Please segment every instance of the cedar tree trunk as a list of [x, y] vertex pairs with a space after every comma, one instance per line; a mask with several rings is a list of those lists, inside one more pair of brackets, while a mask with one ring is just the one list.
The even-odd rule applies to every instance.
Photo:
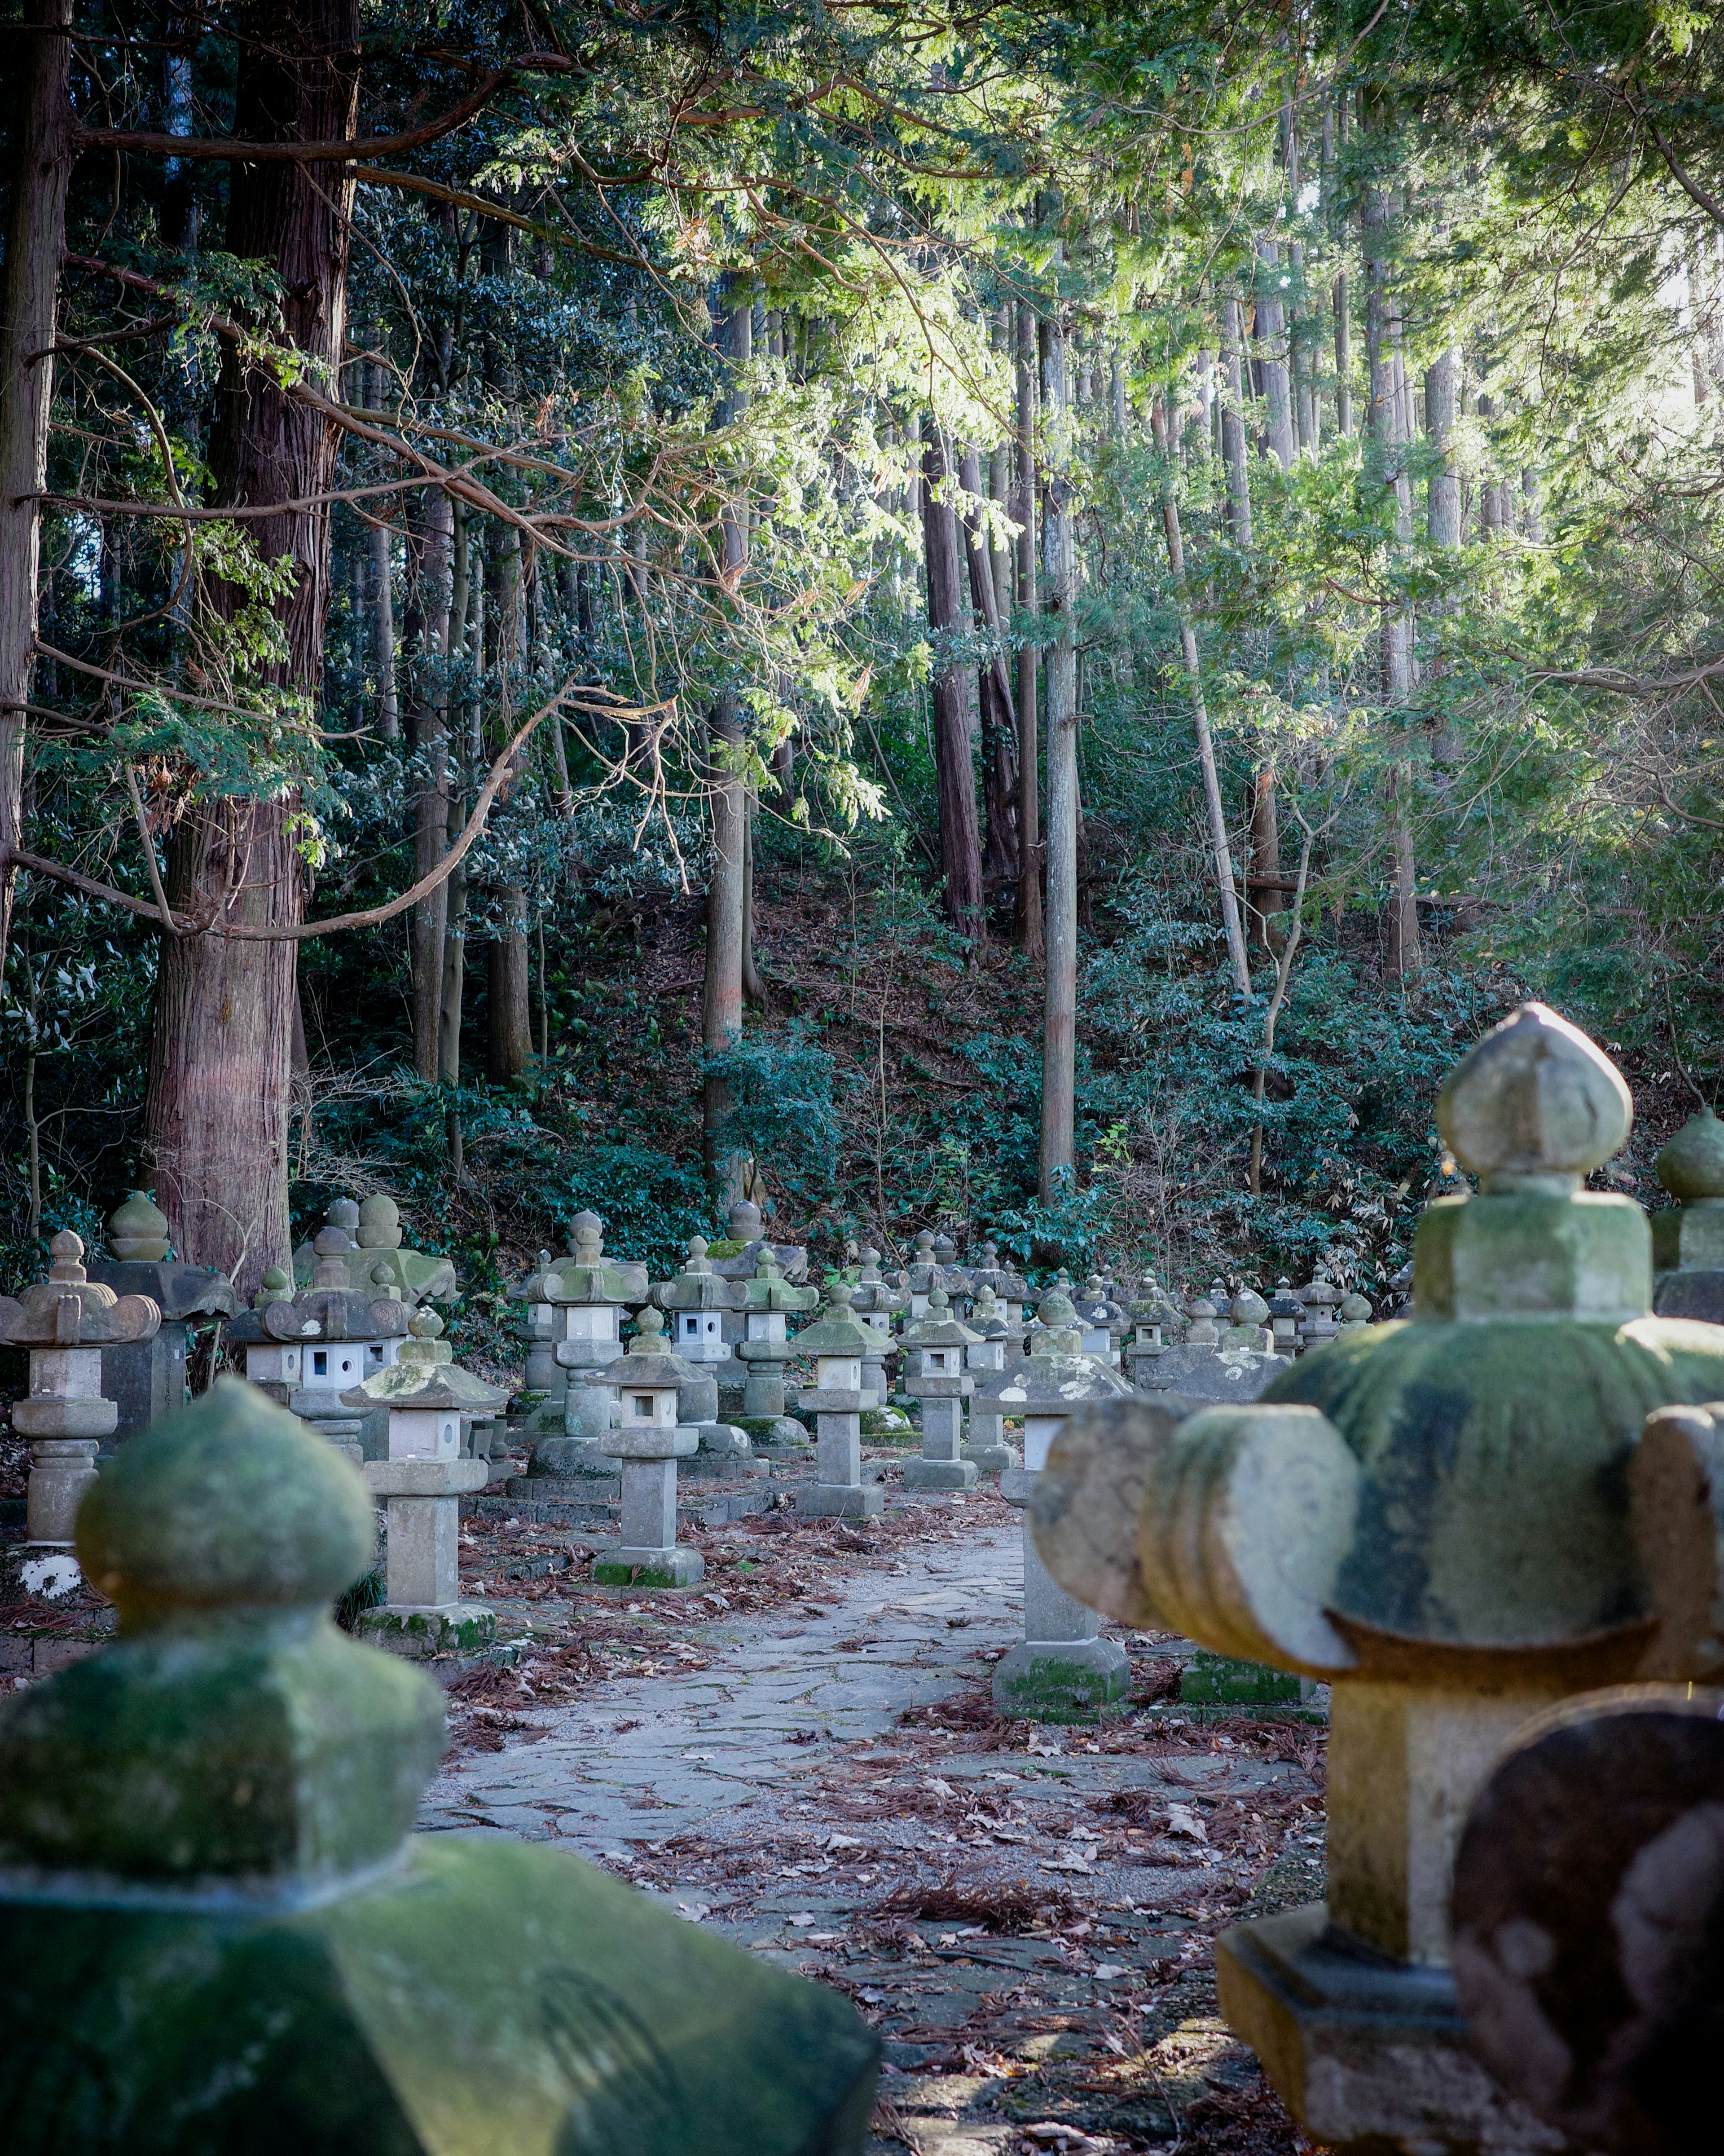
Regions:
[[[291, 793], [196, 801], [178, 824], [170, 855], [170, 897], [177, 908], [211, 921], [209, 932], [165, 940], [158, 976], [145, 1121], [163, 1204], [182, 1259], [226, 1270], [249, 1295], [264, 1267], [289, 1256], [287, 1155], [290, 1046], [296, 988], [294, 942], [231, 942], [220, 932], [224, 920], [285, 927], [303, 919], [305, 883], [294, 834], [298, 800]], [[348, 234], [355, 182], [343, 167], [268, 163], [232, 166], [226, 244], [232, 255], [268, 262], [280, 279], [286, 340], [336, 374], [342, 355]], [[278, 0], [242, 11], [234, 125], [242, 139], [326, 141], [352, 134], [359, 68], [357, 0]], [[228, 349], [218, 383], [210, 450], [213, 502], [238, 506], [316, 500], [331, 486], [338, 441], [334, 428]], [[247, 521], [244, 528], [265, 561], [291, 554], [299, 575], [282, 611], [289, 652], [275, 675], [282, 686], [315, 696], [321, 682], [330, 562], [330, 507], [326, 504]], [[239, 593], [218, 585], [208, 595], [217, 611], [238, 603]]]

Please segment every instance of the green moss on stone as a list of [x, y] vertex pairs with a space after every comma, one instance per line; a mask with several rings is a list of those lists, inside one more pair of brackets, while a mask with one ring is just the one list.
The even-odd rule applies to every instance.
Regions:
[[1450, 1324], [1417, 1322], [1369, 1327], [1342, 1337], [1274, 1381], [1264, 1398], [1320, 1408], [1359, 1458], [1365, 1471], [1357, 1532], [1331, 1599], [1342, 1616], [1403, 1637], [1470, 1645], [1537, 1645], [1631, 1625], [1650, 1613], [1649, 1591], [1631, 1532], [1624, 1483], [1629, 1458], [1646, 1414], [1660, 1405], [1724, 1398], [1724, 1330], [1655, 1317], [1621, 1324], [1506, 1318]]
[[508, 1842], [475, 1845], [419, 1838], [395, 1876], [309, 1911], [248, 1916], [0, 1902], [0, 2105], [8, 2156], [232, 2156], [236, 2150], [365, 2156], [792, 2156], [859, 2149], [872, 2099], [876, 2041], [838, 1994], [766, 1968], [567, 1854]]
[[1191, 1659], [1182, 1675], [1179, 1695], [1182, 1704], [1201, 1706], [1234, 1705], [1274, 1705], [1298, 1702], [1302, 1696], [1298, 1676], [1244, 1661], [1234, 1660], [1200, 1649]]

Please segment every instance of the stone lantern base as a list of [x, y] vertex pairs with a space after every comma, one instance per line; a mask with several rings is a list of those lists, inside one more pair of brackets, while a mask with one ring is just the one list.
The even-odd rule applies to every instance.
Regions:
[[428, 1659], [444, 1654], [469, 1656], [482, 1653], [495, 1641], [497, 1625], [495, 1613], [488, 1604], [475, 1601], [458, 1601], [442, 1605], [422, 1607], [381, 1605], [362, 1613], [358, 1621], [358, 1635], [367, 1642], [408, 1659]]
[[938, 1491], [964, 1491], [975, 1487], [980, 1471], [974, 1461], [963, 1458], [942, 1460], [922, 1457], [906, 1460], [901, 1473], [905, 1488]]
[[801, 1517], [833, 1517], [844, 1519], [870, 1519], [880, 1516], [884, 1509], [884, 1492], [877, 1484], [829, 1484], [818, 1482], [800, 1486], [794, 1492], [796, 1511]]
[[679, 1589], [694, 1584], [705, 1577], [704, 1560], [700, 1553], [685, 1545], [673, 1544], [668, 1547], [630, 1547], [617, 1544], [600, 1553], [593, 1563], [590, 1575], [595, 1584], [638, 1589]]
[[1471, 2051], [1448, 1969], [1398, 1964], [1350, 1953], [1329, 1933], [1327, 1905], [1320, 1902], [1229, 1930], [1217, 1941], [1215, 1957], [1220, 2012], [1230, 2028], [1256, 2052], [1268, 2076], [1307, 2137], [1331, 2148], [1372, 2156], [1395, 2148], [1412, 2156], [1544, 2156], [1570, 2148], [1568, 2140], [1501, 2091]]
[[995, 1666], [992, 1691], [995, 1704], [1006, 1712], [1039, 1719], [1088, 1714], [1123, 1700], [1129, 1691], [1129, 1660], [1124, 1649], [1116, 1641], [1096, 1637], [1086, 1640], [1045, 1641], [1025, 1640], [1009, 1650]]

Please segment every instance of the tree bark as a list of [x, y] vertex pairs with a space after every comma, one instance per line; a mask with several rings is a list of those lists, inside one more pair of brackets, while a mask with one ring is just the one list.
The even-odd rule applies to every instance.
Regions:
[[[369, 620], [373, 663], [377, 676], [377, 720], [380, 737], [388, 741], [398, 740], [400, 732], [390, 530], [381, 518], [369, 530]], [[366, 408], [372, 411], [382, 409], [382, 386], [378, 365], [369, 358], [362, 363]]]
[[530, 1015], [530, 973], [526, 893], [521, 886], [510, 886], [497, 891], [494, 902], [500, 916], [490, 941], [488, 957], [487, 1074], [492, 1083], [511, 1084], [526, 1075], [532, 1050]]
[[1044, 1204], [1052, 1203], [1075, 1172], [1075, 1034], [1077, 946], [1078, 711], [1075, 623], [1076, 576], [1069, 471], [1070, 449], [1065, 327], [1057, 315], [1049, 320], [1042, 385], [1049, 470], [1044, 524], [1044, 562], [1054, 637], [1047, 657], [1047, 735], [1048, 808], [1043, 1084], [1038, 1190]]
[[1260, 295], [1255, 308], [1255, 331], [1265, 385], [1267, 447], [1284, 471], [1290, 469], [1297, 450], [1290, 387], [1285, 310], [1278, 284], [1280, 272], [1279, 248], [1274, 241], [1263, 239], [1257, 243]]
[[[711, 752], [705, 774], [713, 847], [707, 897], [702, 1014], [702, 1044], [709, 1056], [731, 1047], [742, 1032], [744, 951], [748, 912], [747, 804], [744, 779], [733, 762], [743, 738], [741, 701], [733, 689], [722, 690], [709, 716], [708, 737]], [[709, 1070], [702, 1081], [703, 1158], [709, 1178], [726, 1204], [741, 1196], [745, 1158], [729, 1147], [721, 1133], [731, 1107], [731, 1087], [720, 1075]], [[726, 278], [727, 305], [717, 325], [717, 340], [730, 385], [718, 412], [720, 424], [730, 424], [741, 408], [735, 370], [752, 357], [752, 289], [734, 275]], [[746, 507], [734, 503], [726, 508], [722, 527], [721, 568], [726, 581], [740, 577], [747, 566]]]
[[[223, 920], [285, 926], [303, 919], [305, 880], [294, 836], [296, 796], [198, 800], [179, 822], [171, 854], [169, 889], [176, 906], [213, 920], [212, 932], [163, 941], [145, 1116], [162, 1204], [182, 1259], [226, 1270], [249, 1295], [264, 1267], [289, 1256], [287, 1142], [296, 946], [291, 942], [233, 942], [219, 933]], [[232, 255], [268, 262], [280, 280], [285, 341], [334, 373], [344, 346], [346, 257], [355, 183], [346, 168], [326, 163], [311, 171], [284, 160], [232, 167], [226, 239]], [[280, 141], [351, 139], [355, 127], [359, 69], [357, 0], [256, 0], [241, 18], [234, 126], [241, 138]], [[223, 358], [210, 447], [213, 501], [223, 506], [317, 501], [331, 489], [339, 438], [327, 420], [285, 395], [271, 375], [230, 348]], [[264, 560], [292, 556], [299, 577], [282, 610], [288, 652], [273, 678], [314, 698], [321, 685], [329, 590], [331, 509], [326, 504], [249, 521], [245, 527]], [[218, 584], [208, 595], [218, 612], [235, 605], [240, 595]]]
[[17, 80], [13, 175], [7, 241], [3, 321], [0, 321], [0, 975], [3, 973], [15, 879], [9, 850], [22, 842], [26, 717], [33, 680], [39, 562], [39, 495], [45, 487], [59, 275], [64, 245], [65, 204], [74, 156], [74, 125], [68, 90], [71, 0], [31, 0], [25, 11], [26, 33], [8, 40], [21, 70]]
[[[465, 817], [464, 788], [475, 763], [473, 734], [478, 711], [471, 693], [475, 660], [472, 616], [477, 588], [473, 575], [470, 520], [464, 503], [454, 504], [450, 622], [451, 669], [449, 690], [451, 731], [457, 737], [448, 783], [444, 849], [454, 843]], [[460, 1085], [464, 987], [468, 878], [464, 861], [448, 878], [438, 1013], [438, 1081], [452, 1089]], [[450, 1109], [449, 1127], [451, 1153], [459, 1176], [459, 1131], [457, 1111]], [[462, 690], [458, 697], [454, 685], [455, 668], [459, 668]]]
[[1198, 648], [1188, 598], [1181, 521], [1172, 481], [1171, 429], [1166, 404], [1157, 399], [1152, 417], [1157, 447], [1161, 454], [1163, 526], [1180, 624], [1182, 655], [1189, 685], [1194, 729], [1224, 927], [1236, 992], [1247, 1001], [1251, 994], [1249, 965], [1234, 884], [1234, 872], [1203, 685]]
[[[1383, 483], [1395, 497], [1395, 554], [1408, 544], [1412, 536], [1412, 484], [1405, 467], [1404, 391], [1395, 348], [1399, 320], [1390, 285], [1388, 231], [1393, 213], [1390, 188], [1375, 184], [1367, 192], [1363, 218], [1370, 433]], [[1410, 766], [1403, 761], [1394, 766], [1387, 790], [1393, 874], [1388, 910], [1388, 969], [1392, 978], [1404, 979], [1419, 970], [1422, 957], [1416, 899], [1416, 865], [1410, 819], [1413, 786]], [[1413, 625], [1408, 610], [1397, 601], [1383, 608], [1381, 635], [1383, 690], [1386, 706], [1401, 725], [1413, 691]]]
[[[953, 928], [977, 944], [985, 942], [986, 932], [973, 754], [966, 670], [962, 664], [942, 654], [931, 684], [940, 849], [946, 916]], [[963, 598], [956, 512], [942, 491], [949, 469], [936, 423], [931, 416], [923, 421], [922, 497], [928, 621], [937, 641], [969, 628], [968, 608]]]
[[[1017, 666], [1019, 870], [1014, 928], [1019, 947], [1032, 963], [1040, 963], [1044, 954], [1039, 834], [1039, 745], [1038, 738], [1037, 685], [1038, 649], [1028, 641], [1018, 651]], [[1021, 527], [1016, 544], [1016, 601], [1020, 617], [1028, 621], [1037, 611], [1035, 429], [1037, 346], [1035, 316], [1028, 302], [1018, 302], [1016, 311], [1016, 520]]]
[[1244, 412], [1241, 311], [1237, 295], [1229, 293], [1224, 300], [1222, 434], [1227, 490], [1226, 521], [1234, 545], [1244, 551], [1252, 544], [1252, 523], [1247, 443]]
[[[418, 524], [408, 545], [407, 607], [403, 622], [413, 660], [408, 670], [408, 737], [416, 766], [413, 783], [413, 873], [415, 880], [435, 870], [449, 840], [449, 662], [450, 584], [455, 529], [449, 496], [439, 488], [427, 490], [421, 501]], [[408, 918], [408, 958], [413, 981], [413, 1074], [428, 1086], [437, 1083], [437, 1013], [443, 998], [443, 941], [449, 915], [449, 886], [442, 884], [418, 903]]]
[[1427, 520], [1429, 541], [1434, 548], [1455, 549], [1460, 543], [1460, 481], [1449, 444], [1456, 418], [1459, 354], [1452, 346], [1444, 349], [1425, 372], [1426, 430], [1442, 465], [1433, 471], [1429, 485]]
[[1287, 907], [1288, 896], [1281, 884], [1276, 773], [1272, 762], [1260, 766], [1253, 776], [1250, 839], [1250, 868], [1246, 901], [1255, 941], [1265, 953], [1272, 956], [1279, 950], [1285, 932], [1280, 918]]
[[[965, 542], [972, 603], [994, 644], [993, 654], [977, 671], [981, 723], [985, 833], [983, 861], [986, 878], [998, 883], [1016, 877], [1018, 863], [1016, 721], [1003, 641], [1003, 630], [993, 571], [989, 536], [978, 512], [965, 519]], [[960, 456], [960, 476], [966, 492], [980, 499], [987, 495], [976, 449], [966, 446]]]

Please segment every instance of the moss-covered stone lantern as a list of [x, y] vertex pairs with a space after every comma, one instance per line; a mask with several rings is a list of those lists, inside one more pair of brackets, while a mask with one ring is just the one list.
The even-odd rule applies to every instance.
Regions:
[[[1128, 1682], [1128, 1659], [1117, 1642], [1101, 1639], [1095, 1612], [1059, 1587], [1041, 1559], [1026, 1515], [1024, 1529], [1024, 1638], [996, 1665], [993, 1687], [995, 1702], [1008, 1712], [1059, 1717], [1092, 1711], [1124, 1696]], [[1106, 1361], [1083, 1353], [1074, 1309], [1065, 1295], [1051, 1291], [1039, 1306], [1043, 1327], [1032, 1352], [977, 1389], [976, 1398], [1024, 1419], [1024, 1466], [1002, 1472], [999, 1492], [1008, 1503], [1021, 1508], [1029, 1506], [1052, 1444], [1068, 1418], [1085, 1402], [1119, 1398], [1130, 1389]]]
[[[744, 1336], [736, 1344], [736, 1353], [747, 1369], [743, 1402], [744, 1426], [754, 1435], [756, 1424], [769, 1425], [786, 1420], [784, 1371], [787, 1362], [805, 1351], [792, 1342], [788, 1327], [788, 1317], [818, 1308], [820, 1291], [812, 1286], [796, 1286], [783, 1277], [771, 1248], [761, 1249], [752, 1277], [736, 1284], [745, 1290]], [[762, 1433], [771, 1442], [782, 1442], [781, 1435], [767, 1428]]]
[[926, 1317], [906, 1330], [906, 1342], [918, 1352], [920, 1372], [908, 1382], [908, 1389], [921, 1404], [922, 1455], [906, 1460], [902, 1472], [905, 1487], [933, 1490], [967, 1490], [975, 1486], [979, 1471], [976, 1464], [962, 1457], [965, 1399], [976, 1384], [966, 1365], [966, 1351], [982, 1343], [982, 1337], [952, 1314], [946, 1290], [936, 1285], [931, 1293]]
[[26, 1540], [38, 1548], [71, 1546], [80, 1506], [96, 1480], [95, 1460], [100, 1441], [115, 1432], [118, 1414], [117, 1404], [102, 1394], [102, 1353], [110, 1344], [148, 1341], [161, 1324], [159, 1307], [146, 1295], [117, 1296], [111, 1287], [90, 1281], [81, 1261], [85, 1245], [75, 1234], [64, 1229], [50, 1238], [49, 1278], [28, 1288], [20, 1300], [0, 1296], [0, 1341], [28, 1351], [28, 1394], [12, 1406], [13, 1427], [31, 1443], [26, 1505]]
[[[398, 1204], [393, 1199], [378, 1193], [359, 1203], [346, 1198], [333, 1201], [326, 1209], [325, 1226], [341, 1230], [351, 1291], [386, 1296], [410, 1307], [424, 1301], [449, 1302], [459, 1291], [454, 1263], [445, 1256], [428, 1255], [404, 1246]], [[300, 1245], [293, 1256], [293, 1276], [302, 1286], [310, 1284], [322, 1258], [315, 1237]]]
[[700, 1440], [699, 1429], [679, 1423], [679, 1390], [691, 1372], [681, 1358], [665, 1350], [662, 1312], [650, 1306], [640, 1312], [638, 1332], [624, 1356], [610, 1367], [618, 1395], [617, 1425], [603, 1441], [603, 1449], [620, 1475], [619, 1543], [603, 1550], [594, 1561], [591, 1574], [597, 1584], [646, 1589], [681, 1589], [704, 1577], [704, 1560], [695, 1549], [676, 1543], [677, 1460], [695, 1454]]
[[888, 1388], [884, 1367], [893, 1345], [893, 1319], [908, 1308], [909, 1295], [886, 1282], [880, 1271], [879, 1251], [869, 1245], [859, 1250], [857, 1276], [850, 1294], [852, 1312], [875, 1336], [873, 1348], [864, 1358], [863, 1386], [865, 1410], [882, 1411], [886, 1408]]
[[[1101, 1575], [1133, 1570], [1146, 1607], [1208, 1648], [1331, 1684], [1327, 1902], [1231, 1931], [1217, 1947], [1221, 2004], [1311, 2138], [1338, 2148], [1506, 2150], [1537, 2148], [1469, 2052], [1449, 1973], [1450, 1869], [1455, 1841], [1473, 1794], [1530, 1714], [1567, 1695], [1629, 1677], [1653, 1650], [1660, 1615], [1630, 1516], [1631, 1475], [1644, 1418], [1660, 1405], [1724, 1396], [1724, 1328], [1652, 1317], [1647, 1219], [1629, 1199], [1582, 1187], [1626, 1138], [1632, 1104], [1620, 1075], [1586, 1036], [1542, 1006], [1529, 1004], [1486, 1036], [1447, 1078], [1436, 1106], [1443, 1138], [1480, 1189], [1430, 1204], [1417, 1229], [1413, 1320], [1363, 1327], [1302, 1358], [1255, 1406], [1211, 1409], [1144, 1443], [1128, 1504], [1091, 1507], [1084, 1532], [1116, 1557], [1075, 1561], [1056, 1532], [1047, 1551], [1068, 1589], [1101, 1599]], [[1075, 1427], [1044, 1488], [1051, 1523], [1081, 1482], [1084, 1430]]]
[[1655, 1310], [1660, 1315], [1714, 1322], [1724, 1321], [1724, 1123], [1707, 1107], [1702, 1107], [1662, 1148], [1654, 1162], [1659, 1181], [1676, 1204], [1651, 1215]]
[[345, 1405], [341, 1395], [393, 1362], [408, 1333], [408, 1307], [393, 1296], [388, 1281], [372, 1285], [357, 1268], [354, 1247], [344, 1228], [327, 1224], [315, 1238], [316, 1262], [309, 1284], [295, 1295], [285, 1270], [266, 1268], [252, 1310], [240, 1312], [228, 1327], [228, 1339], [245, 1353], [247, 1377], [355, 1459], [387, 1457], [387, 1417], [380, 1406], [359, 1411]]
[[115, 1456], [79, 1518], [79, 1555], [120, 1614], [115, 1644], [0, 1703], [0, 2076], [8, 2156], [295, 2151], [313, 2156], [857, 2156], [866, 2134], [879, 2045], [838, 1994], [772, 1969], [565, 1852], [507, 1838], [413, 1834], [416, 1810], [445, 1744], [442, 1692], [423, 1672], [344, 1635], [330, 1607], [371, 1560], [374, 1510], [358, 1473], [254, 1389], [225, 1380]]
[[1017, 1452], [1004, 1440], [1004, 1413], [998, 1399], [985, 1389], [1018, 1357], [1024, 1330], [1021, 1320], [1008, 1317], [988, 1281], [983, 1280], [972, 1307], [967, 1326], [977, 1337], [965, 1349], [965, 1365], [972, 1380], [967, 1436], [960, 1457], [973, 1465], [980, 1475], [998, 1474], [1021, 1464]]
[[484, 1487], [490, 1471], [486, 1460], [463, 1455], [463, 1424], [494, 1414], [508, 1396], [455, 1364], [436, 1312], [416, 1310], [398, 1359], [342, 1396], [343, 1404], [359, 1414], [382, 1409], [387, 1415], [387, 1457], [365, 1463], [367, 1486], [387, 1505], [386, 1601], [362, 1613], [360, 1629], [376, 1643], [410, 1656], [477, 1653], [495, 1638], [495, 1614], [488, 1604], [462, 1599], [459, 1571], [459, 1498]]
[[608, 1366], [622, 1354], [621, 1312], [646, 1301], [650, 1291], [646, 1267], [637, 1262], [613, 1260], [604, 1254], [602, 1224], [597, 1214], [584, 1209], [575, 1215], [569, 1231], [570, 1255], [543, 1279], [543, 1295], [553, 1309], [554, 1357], [567, 1379], [562, 1442], [554, 1435], [535, 1445], [534, 1471], [561, 1475], [612, 1473], [603, 1462], [602, 1445], [612, 1425], [615, 1392], [605, 1381]]
[[884, 1496], [877, 1485], [863, 1483], [860, 1448], [863, 1362], [875, 1336], [851, 1311], [848, 1284], [835, 1283], [821, 1317], [798, 1337], [797, 1353], [813, 1358], [815, 1383], [799, 1395], [799, 1406], [816, 1416], [816, 1481], [798, 1486], [794, 1497], [798, 1513], [808, 1517], [868, 1518], [883, 1511]]

